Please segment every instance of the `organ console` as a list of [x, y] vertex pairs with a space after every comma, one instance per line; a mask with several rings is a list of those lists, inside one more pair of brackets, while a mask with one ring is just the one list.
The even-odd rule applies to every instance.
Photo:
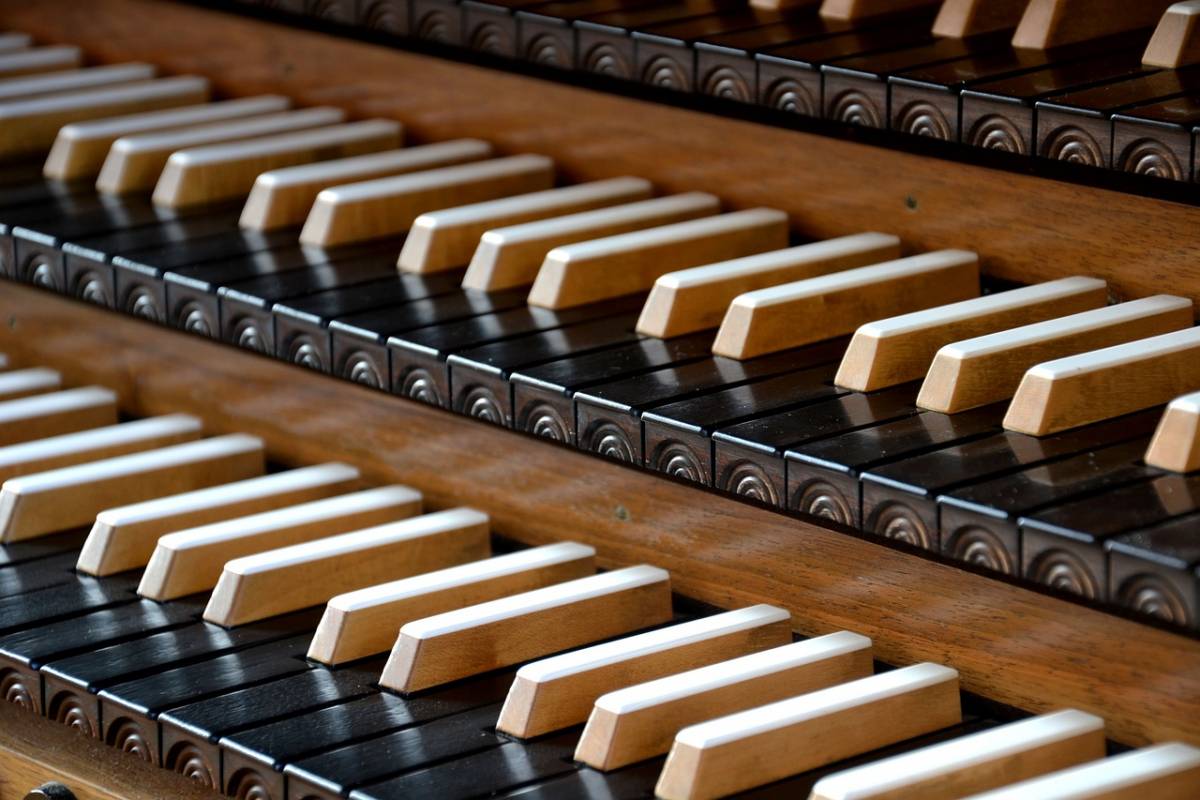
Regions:
[[1200, 784], [1200, 346], [1194, 304], [1199, 298], [1200, 3], [941, 0], [301, 0], [207, 4], [144, 0], [0, 2], [0, 634], [0, 798], [307, 800], [437, 798], [1196, 798]]

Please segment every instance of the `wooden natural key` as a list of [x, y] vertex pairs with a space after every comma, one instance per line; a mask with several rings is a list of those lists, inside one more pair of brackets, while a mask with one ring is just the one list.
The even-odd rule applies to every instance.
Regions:
[[1077, 710], [1065, 710], [1019, 721], [870, 763], [822, 778], [813, 788], [810, 800], [950, 800], [1028, 779], [1104, 757], [1106, 750], [1104, 720]]
[[126, 63], [33, 75], [26, 77], [0, 80], [0, 103], [17, 99], [35, 97], [150, 80], [155, 77], [156, 69], [153, 65], [144, 63]]
[[117, 399], [115, 393], [107, 389], [93, 386], [36, 394], [0, 402], [0, 446], [9, 445], [92, 428], [115, 424], [117, 420]]
[[360, 484], [360, 471], [349, 465], [334, 462], [251, 478], [129, 505], [107, 508], [99, 513], [80, 553], [77, 569], [88, 574], [104, 576], [146, 566], [160, 537], [170, 533], [310, 502], [355, 490]]
[[595, 550], [570, 541], [524, 550], [361, 589], [331, 598], [314, 636], [308, 654], [308, 659], [334, 665], [385, 652], [393, 646], [400, 628], [414, 620], [584, 577], [595, 573]]
[[858, 634], [842, 631], [770, 649], [611, 692], [597, 699], [577, 747], [574, 758], [597, 769], [612, 770], [667, 753], [677, 732], [688, 726], [794, 696], [869, 676], [873, 670], [871, 640]]
[[38, 367], [13, 371], [0, 374], [0, 401], [6, 401], [43, 393], [61, 388], [61, 376], [57, 371], [45, 368]]
[[791, 642], [791, 621], [789, 612], [771, 606], [760, 605], [711, 616], [538, 661], [519, 669], [497, 721], [497, 730], [521, 738], [530, 738], [585, 722], [598, 696], [628, 686]]
[[961, 722], [958, 672], [933, 663], [923, 663], [828, 688], [684, 728], [676, 736], [655, 790], [657, 795], [668, 800], [707, 800], [742, 791]]
[[417, 691], [665, 622], [671, 618], [670, 584], [667, 571], [644, 565], [620, 569], [452, 611], [408, 623], [401, 631], [380, 679], [381, 686], [403, 692]]
[[77, 46], [63, 45], [7, 50], [0, 55], [0, 79], [6, 79], [18, 76], [74, 69], [82, 65], [82, 51]]
[[456, 508], [242, 557], [227, 562], [203, 615], [207, 621], [224, 626], [234, 626], [321, 604], [336, 594], [487, 557], [490, 552], [488, 515], [473, 509]]
[[1189, 0], [1185, 2], [1177, 2], [1170, 6], [1160, 20], [1143, 56], [1143, 65], [1176, 69], [1200, 63], [1200, 0]]
[[74, 123], [60, 128], [43, 167], [43, 174], [48, 178], [63, 180], [80, 180], [97, 178], [113, 143], [123, 137], [145, 133], [197, 127], [244, 117], [269, 114], [286, 110], [290, 105], [290, 99], [277, 95], [263, 95], [209, 103], [201, 103], [177, 108]]
[[1145, 456], [1145, 461], [1148, 465], [1171, 471], [1184, 473], [1200, 470], [1200, 392], [1194, 392], [1171, 400], [1161, 419]]

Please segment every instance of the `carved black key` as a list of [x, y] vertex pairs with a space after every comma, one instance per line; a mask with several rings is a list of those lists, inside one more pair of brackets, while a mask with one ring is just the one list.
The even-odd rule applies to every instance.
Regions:
[[518, 42], [516, 11], [537, 5], [544, 0], [464, 0], [461, 4], [462, 30], [462, 43], [470, 49], [504, 58], [516, 58]]
[[1118, 536], [1106, 542], [1110, 574], [1110, 602], [1130, 610], [1151, 616], [1177, 626], [1194, 629], [1200, 624], [1200, 516], [1190, 515], [1162, 524]]
[[1141, 175], [1185, 182], [1192, 180], [1195, 173], [1193, 142], [1196, 128], [1200, 123], [1200, 93], [1129, 109], [1112, 117], [1113, 132], [1112, 165], [1114, 169]]
[[101, 579], [75, 574], [70, 581], [33, 591], [0, 599], [0, 634], [38, 625], [43, 625], [51, 621], [127, 602], [134, 597], [137, 579], [118, 576], [111, 578]]
[[70, 552], [78, 552], [88, 534], [87, 530], [79, 529], [57, 534], [0, 545], [0, 569], [29, 561]]
[[518, 43], [517, 48], [517, 58], [543, 66], [561, 69], [573, 69], [576, 64], [576, 49], [575, 32], [572, 26], [574, 20], [623, 9], [628, 10], [658, 4], [663, 0], [560, 0], [556, 2], [544, 3], [516, 11]]
[[714, 454], [713, 480], [716, 488], [775, 507], [783, 506], [787, 495], [785, 452], [802, 447], [807, 443], [864, 427], [878, 425], [918, 413], [915, 405], [917, 386], [906, 385], [869, 394], [855, 392], [783, 412], [771, 414], [717, 430], [712, 435]]
[[75, 576], [73, 570], [78, 556], [73, 551], [49, 556], [22, 564], [19, 568], [0, 570], [0, 598], [11, 596], [70, 582]]

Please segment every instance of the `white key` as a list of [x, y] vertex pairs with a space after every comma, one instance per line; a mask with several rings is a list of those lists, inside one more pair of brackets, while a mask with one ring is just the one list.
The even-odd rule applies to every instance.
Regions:
[[131, 63], [58, 72], [4, 80], [0, 80], [0, 100], [5, 102], [15, 99], [32, 97], [104, 86], [148, 80], [155, 76], [156, 70], [152, 64]]

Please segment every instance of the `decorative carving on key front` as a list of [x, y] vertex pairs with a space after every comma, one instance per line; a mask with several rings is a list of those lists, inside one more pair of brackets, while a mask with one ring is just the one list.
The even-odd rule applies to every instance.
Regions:
[[1117, 165], [1124, 172], [1180, 181], [1187, 180], [1187, 172], [1181, 165], [1172, 150], [1160, 142], [1150, 139], [1141, 139], [1130, 144], [1118, 158]]
[[402, 34], [406, 32], [408, 23], [407, 14], [408, 6], [406, 2], [393, 0], [378, 0], [367, 4], [359, 11], [359, 19], [361, 24], [370, 29], [396, 34]]
[[89, 270], [79, 274], [72, 291], [72, 295], [88, 302], [107, 307], [112, 305], [112, 299], [106, 283], [96, 272]]
[[158, 300], [146, 287], [136, 287], [128, 293], [124, 306], [126, 311], [133, 316], [156, 322], [163, 321], [164, 315]]
[[800, 488], [795, 494], [793, 508], [801, 513], [847, 525], [853, 524], [853, 513], [848, 500], [840, 490], [825, 481], [813, 481]]
[[313, 0], [307, 6], [306, 10], [309, 16], [339, 24], [350, 24], [353, 20], [354, 0]]
[[753, 88], [749, 86], [741, 74], [736, 70], [727, 66], [720, 66], [705, 74], [700, 83], [700, 90], [703, 94], [744, 103], [749, 103], [753, 101]]
[[706, 475], [703, 467], [694, 452], [684, 444], [677, 442], [667, 441], [657, 448], [651, 462], [653, 469], [679, 479], [700, 483], [706, 483]]
[[1041, 155], [1050, 159], [1088, 166], [1104, 166], [1106, 160], [1101, 145], [1088, 133], [1079, 127], [1069, 126], [1053, 132], [1043, 142]]
[[774, 109], [807, 116], [812, 116], [816, 114], [817, 105], [816, 100], [808, 88], [799, 82], [789, 78], [783, 78], [769, 85], [763, 93], [761, 104]]
[[599, 43], [589, 49], [581, 55], [580, 60], [581, 69], [586, 72], [620, 78], [629, 78], [633, 72], [627, 60], [609, 43]]
[[216, 325], [215, 320], [211, 319], [207, 309], [197, 303], [189, 302], [181, 308], [178, 316], [180, 328], [194, 334], [211, 338], [215, 335]]
[[457, 14], [457, 8], [454, 20], [448, 11], [440, 9], [426, 9], [424, 13], [414, 17], [413, 24], [413, 34], [419, 39], [444, 44], [452, 43], [452, 37], [451, 33]]
[[970, 526], [959, 529], [950, 535], [946, 549], [955, 560], [980, 566], [996, 572], [1012, 575], [1016, 574], [1013, 560], [1003, 542], [991, 532], [979, 526]]
[[240, 321], [235, 325], [232, 338], [239, 347], [261, 353], [267, 353], [269, 349], [265, 334], [254, 319], [246, 319]]
[[325, 371], [325, 366], [318, 348], [309, 337], [302, 335], [294, 339], [288, 351], [288, 361], [318, 371]]
[[216, 771], [201, 751], [191, 744], [185, 742], [179, 744], [168, 753], [164, 762], [166, 768], [178, 773], [203, 786], [217, 789], [215, 779]]
[[105, 738], [106, 744], [143, 761], [154, 763], [156, 759], [154, 749], [146, 733], [138, 722], [129, 718], [121, 718], [108, 724]]
[[975, 123], [966, 139], [969, 144], [978, 147], [1021, 155], [1027, 153], [1024, 137], [1016, 125], [1009, 118], [996, 114], [983, 116]]
[[771, 479], [759, 465], [749, 461], [742, 461], [734, 464], [726, 470], [720, 481], [720, 488], [731, 493], [773, 506], [779, 505], [779, 496]]
[[1026, 571], [1026, 577], [1050, 588], [1091, 599], [1096, 599], [1098, 595], [1098, 587], [1095, 577], [1083, 562], [1074, 554], [1058, 549], [1051, 549], [1040, 554], [1030, 565]]
[[956, 137], [955, 132], [941, 110], [932, 104], [924, 101], [912, 102], [902, 109], [897, 119], [897, 128], [904, 133], [947, 141], [953, 141]]
[[0, 674], [0, 697], [4, 702], [14, 704], [29, 712], [38, 713], [37, 703], [26, 682], [25, 677], [13, 670], [6, 670]]
[[640, 78], [642, 83], [660, 88], [682, 91], [689, 89], [688, 78], [682, 67], [673, 59], [667, 56], [660, 55], [651, 59], [642, 70]]
[[504, 414], [497, 399], [491, 390], [485, 387], [476, 386], [466, 391], [459, 402], [460, 406], [457, 410], [469, 416], [498, 425], [504, 425]]
[[519, 424], [521, 430], [539, 437], [562, 443], [567, 443], [567, 425], [557, 410], [547, 403], [536, 403], [526, 407], [523, 411]]
[[1116, 601], [1121, 606], [1180, 626], [1190, 626], [1192, 622], [1187, 605], [1172, 586], [1155, 576], [1143, 574], [1134, 576], [1123, 583], [1116, 592]]
[[484, 22], [469, 31], [467, 41], [470, 49], [495, 55], [505, 55], [511, 52], [513, 45], [510, 35], [503, 30], [499, 25], [493, 22]]
[[875, 128], [883, 128], [883, 114], [872, 99], [863, 92], [855, 90], [848, 90], [832, 98], [827, 104], [827, 118], [849, 124]]
[[78, 696], [71, 692], [61, 692], [48, 703], [49, 717], [58, 723], [63, 724], [88, 737], [93, 738], [98, 738], [98, 725], [91, 715], [86, 710], [83, 703]]
[[525, 45], [523, 55], [526, 61], [541, 65], [562, 68], [570, 67], [570, 56], [556, 37], [545, 34], [541, 34], [534, 37]]
[[247, 769], [236, 772], [228, 781], [225, 793], [239, 800], [274, 800], [270, 788], [260, 775], [254, 770]]
[[634, 449], [626, 433], [618, 426], [610, 422], [605, 422], [588, 429], [580, 438], [581, 444], [585, 449], [611, 459], [627, 463], [634, 463]]
[[382, 388], [385, 383], [368, 356], [353, 353], [345, 362], [341, 371], [342, 376], [353, 382], [374, 388]]
[[401, 396], [436, 406], [442, 406], [442, 400], [433, 376], [426, 370], [421, 368], [415, 368], [408, 371], [399, 383], [398, 392]]
[[934, 542], [929, 530], [921, 519], [913, 510], [902, 504], [893, 502], [885, 505], [877, 511], [870, 529], [881, 536], [924, 549], [934, 549]]

